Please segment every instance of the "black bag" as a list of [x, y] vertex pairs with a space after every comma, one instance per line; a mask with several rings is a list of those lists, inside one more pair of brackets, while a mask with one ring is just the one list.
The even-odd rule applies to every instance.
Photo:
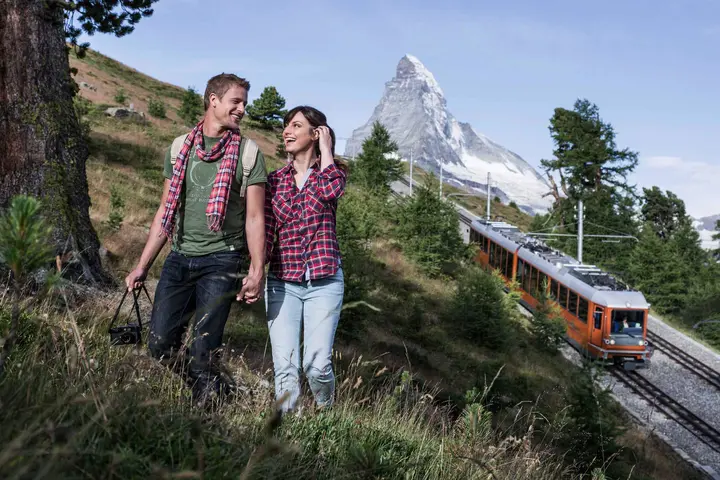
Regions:
[[[121, 326], [113, 327], [113, 325], [117, 319], [118, 315], [128, 293], [126, 288], [125, 292], [121, 301], [110, 324], [109, 330], [110, 338], [110, 342], [112, 346], [123, 345], [140, 344], [142, 340], [142, 329], [143, 327], [139, 309], [139, 304], [138, 300], [140, 294], [139, 289], [133, 291], [134, 308], [138, 322], [134, 324], [129, 323]], [[150, 296], [144, 285], [141, 287], [145, 292], [147, 297], [151, 304]]]

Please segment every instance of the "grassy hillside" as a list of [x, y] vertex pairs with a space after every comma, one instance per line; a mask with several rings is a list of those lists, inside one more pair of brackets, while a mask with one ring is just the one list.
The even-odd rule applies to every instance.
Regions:
[[[81, 291], [46, 303], [23, 321], [25, 326], [5, 380], [0, 380], [1, 468], [11, 479], [52, 472], [55, 478], [77, 477], [104, 478], [341, 478], [571, 478], [574, 457], [560, 439], [567, 437], [566, 395], [578, 369], [560, 355], [543, 352], [533, 337], [526, 317], [502, 304], [513, 336], [509, 348], [499, 352], [465, 336], [448, 309], [454, 298], [457, 283], [451, 278], [429, 278], [403, 255], [401, 246], [388, 232], [373, 240], [364, 267], [370, 285], [363, 299], [375, 309], [358, 306], [344, 311], [339, 327], [335, 355], [339, 402], [334, 409], [276, 421], [272, 414], [272, 365], [263, 305], [233, 307], [226, 331], [224, 357], [230, 373], [241, 387], [236, 401], [211, 414], [190, 408], [187, 390], [177, 378], [149, 359], [141, 349], [107, 347], [106, 326], [122, 294]], [[77, 80], [94, 86], [79, 93], [91, 103], [84, 118], [89, 123], [91, 155], [87, 168], [92, 202], [91, 217], [107, 252], [107, 267], [121, 280], [139, 257], [161, 194], [163, 153], [174, 136], [185, 130], [176, 114], [182, 89], [153, 79], [91, 50], [85, 60], [70, 59], [78, 71]], [[690, 469], [649, 432], [632, 427], [620, 439], [625, 448], [607, 472], [622, 478], [696, 478]], [[104, 108], [118, 104], [113, 99], [120, 88], [139, 111], [145, 111], [151, 97], [168, 105], [166, 119], [149, 117], [147, 122], [131, 122], [105, 117]], [[273, 134], [247, 129], [243, 133], [258, 141], [271, 169], [278, 168]], [[512, 223], [527, 226], [530, 217], [500, 204], [494, 209]], [[167, 250], [166, 246], [151, 271], [148, 286], [152, 294]], [[0, 330], [9, 322], [4, 299]], [[624, 415], [616, 405], [613, 415]]]

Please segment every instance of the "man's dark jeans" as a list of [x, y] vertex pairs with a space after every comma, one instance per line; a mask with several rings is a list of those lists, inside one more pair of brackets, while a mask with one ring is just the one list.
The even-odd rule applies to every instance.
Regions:
[[211, 366], [211, 356], [221, 345], [223, 333], [231, 306], [239, 289], [240, 271], [246, 266], [247, 257], [240, 252], [224, 252], [195, 257], [188, 256], [172, 251], [166, 259], [156, 291], [150, 326], [148, 345], [151, 354], [156, 358], [164, 358], [170, 360], [181, 347], [182, 336], [186, 331], [193, 313], [195, 314], [195, 323], [188, 347], [190, 360], [189, 371], [191, 379], [203, 379], [207, 381]]

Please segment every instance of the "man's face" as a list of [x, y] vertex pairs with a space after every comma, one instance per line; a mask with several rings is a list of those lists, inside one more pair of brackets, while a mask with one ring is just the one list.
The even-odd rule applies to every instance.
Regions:
[[210, 96], [210, 108], [212, 109], [215, 119], [224, 127], [230, 129], [238, 129], [241, 121], [245, 113], [247, 102], [248, 93], [246, 89], [240, 86], [231, 86], [225, 93], [223, 97], [221, 98], [214, 94]]

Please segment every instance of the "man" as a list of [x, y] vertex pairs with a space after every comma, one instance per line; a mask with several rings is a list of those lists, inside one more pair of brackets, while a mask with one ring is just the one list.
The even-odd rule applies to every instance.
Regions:
[[[224, 329], [234, 297], [240, 302], [253, 303], [259, 299], [263, 290], [264, 268], [264, 194], [267, 175], [264, 158], [254, 142], [240, 135], [239, 124], [244, 115], [250, 86], [246, 80], [231, 74], [220, 74], [209, 80], [204, 96], [205, 116], [187, 136], [178, 137], [166, 154], [164, 170], [165, 180], [161, 202], [151, 226], [147, 241], [137, 266], [125, 279], [127, 288], [132, 290], [141, 287], [151, 266], [168, 239], [172, 239], [172, 249], [165, 262], [156, 291], [147, 346], [155, 358], [167, 360], [181, 348], [181, 338], [194, 313], [195, 322], [189, 346], [189, 364], [187, 369], [195, 401], [202, 404], [223, 391], [222, 383], [212, 368], [211, 356], [221, 345]], [[248, 254], [250, 259], [248, 273], [239, 283], [240, 273], [248, 268]]]

